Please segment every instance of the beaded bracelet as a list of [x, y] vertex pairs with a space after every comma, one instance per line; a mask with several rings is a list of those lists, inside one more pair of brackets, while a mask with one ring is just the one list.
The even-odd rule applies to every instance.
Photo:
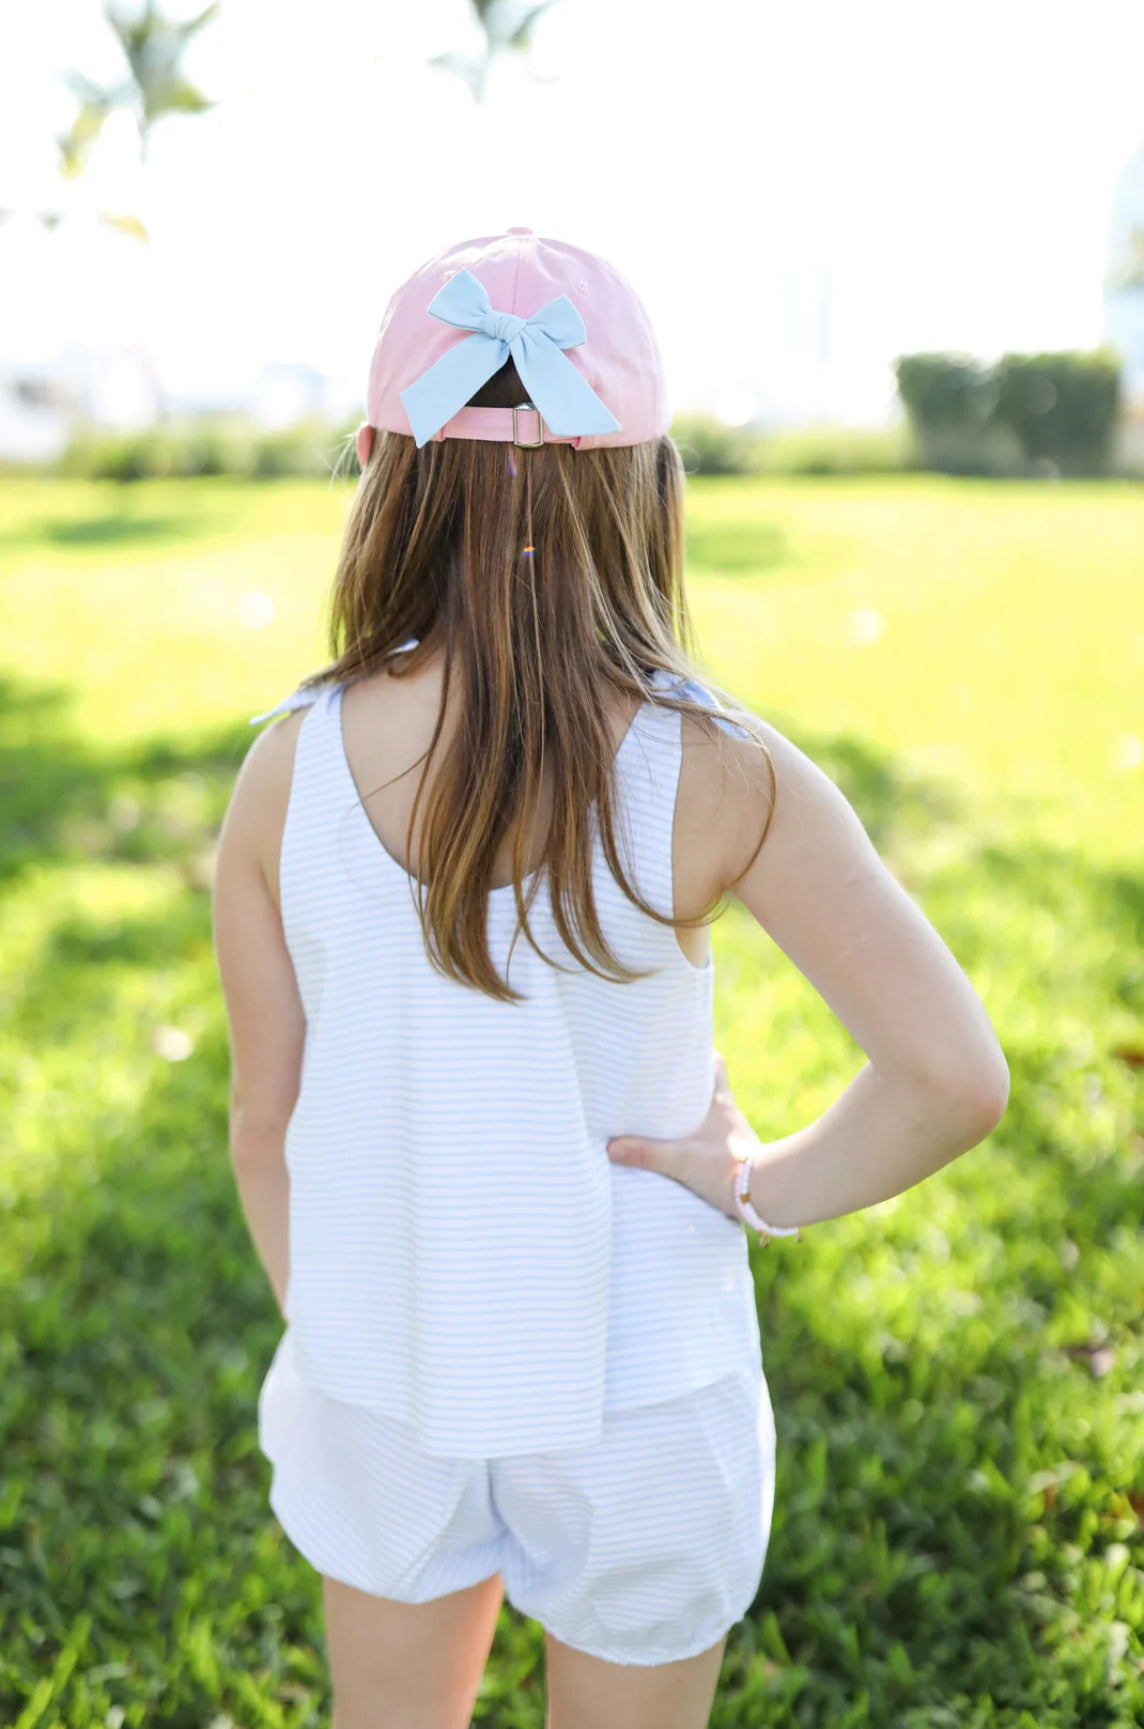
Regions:
[[750, 1199], [749, 1188], [752, 1162], [748, 1155], [739, 1160], [739, 1168], [734, 1189], [736, 1206], [742, 1220], [751, 1228], [759, 1233], [759, 1241], [765, 1248], [770, 1236], [793, 1236], [799, 1241], [803, 1240], [801, 1226], [787, 1227], [777, 1227], [769, 1224], [759, 1215]]

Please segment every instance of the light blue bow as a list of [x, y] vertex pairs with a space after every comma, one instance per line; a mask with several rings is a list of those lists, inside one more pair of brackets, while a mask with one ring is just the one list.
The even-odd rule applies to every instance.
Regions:
[[525, 390], [551, 432], [566, 437], [617, 431], [621, 426], [562, 350], [583, 344], [587, 333], [578, 311], [566, 296], [556, 297], [527, 319], [492, 309], [486, 289], [469, 271], [461, 269], [445, 283], [427, 308], [430, 315], [475, 334], [449, 348], [426, 372], [399, 393], [419, 448], [456, 414], [511, 355]]

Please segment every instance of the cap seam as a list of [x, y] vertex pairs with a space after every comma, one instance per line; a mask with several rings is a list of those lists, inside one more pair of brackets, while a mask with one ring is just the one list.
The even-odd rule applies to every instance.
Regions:
[[511, 298], [511, 310], [514, 315], [520, 316], [517, 304], [517, 297], [520, 269], [522, 248], [524, 236], [514, 236], [517, 246], [517, 255], [514, 268], [514, 277]]

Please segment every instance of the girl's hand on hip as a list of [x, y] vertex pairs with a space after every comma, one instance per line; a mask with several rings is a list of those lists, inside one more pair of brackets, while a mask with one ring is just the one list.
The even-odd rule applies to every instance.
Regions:
[[723, 1056], [714, 1052], [714, 1090], [708, 1114], [701, 1125], [688, 1136], [674, 1140], [625, 1135], [612, 1138], [605, 1146], [609, 1157], [614, 1163], [652, 1170], [676, 1180], [734, 1220], [741, 1222], [734, 1200], [734, 1186], [741, 1158], [751, 1156], [761, 1142], [735, 1103], [729, 1085]]

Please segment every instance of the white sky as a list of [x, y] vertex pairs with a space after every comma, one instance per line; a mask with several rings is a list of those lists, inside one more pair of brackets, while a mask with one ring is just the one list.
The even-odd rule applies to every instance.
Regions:
[[[833, 274], [832, 403], [868, 412], [888, 391], [887, 363], [896, 352], [937, 346], [979, 352], [1094, 344], [1101, 336], [1101, 288], [1112, 183], [1144, 135], [1144, 7], [1139, 0], [788, 0], [557, 0], [538, 28], [531, 70], [516, 59], [495, 68], [482, 106], [458, 77], [428, 68], [430, 54], [477, 44], [464, 0], [227, 0], [187, 57], [186, 69], [220, 104], [210, 115], [160, 122], [142, 168], [127, 118], [100, 143], [85, 182], [60, 185], [52, 140], [73, 110], [58, 71], [69, 64], [98, 79], [117, 75], [119, 52], [96, 0], [5, 7], [0, 30], [0, 207], [69, 209], [73, 217], [51, 236], [27, 220], [0, 224], [0, 356], [46, 362], [75, 342], [141, 344], [173, 391], [242, 390], [266, 361], [304, 360], [362, 392], [377, 321], [395, 282], [440, 245], [521, 223], [601, 251], [628, 275], [650, 307], [677, 405], [756, 392], [814, 396], [819, 271]], [[95, 207], [137, 211], [152, 231], [149, 250], [94, 225]], [[186, 16], [198, 7], [168, 0], [169, 11]]]

